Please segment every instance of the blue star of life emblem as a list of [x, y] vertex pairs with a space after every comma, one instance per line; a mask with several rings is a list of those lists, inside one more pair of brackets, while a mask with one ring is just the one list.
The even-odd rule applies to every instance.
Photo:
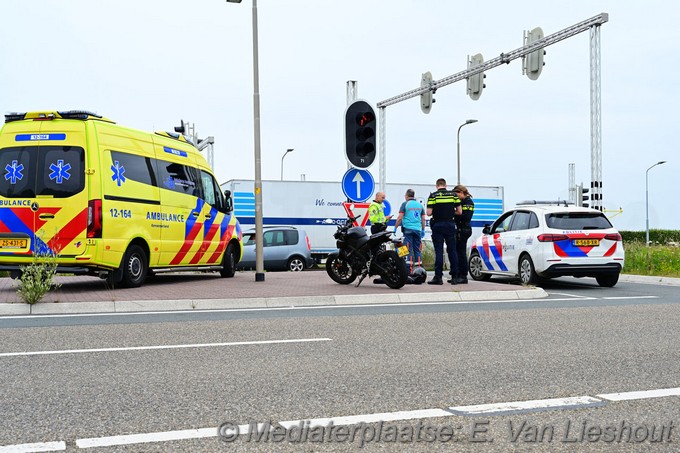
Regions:
[[23, 164], [18, 164], [18, 160], [13, 160], [11, 164], [7, 164], [5, 168], [7, 172], [5, 175], [5, 180], [10, 180], [10, 184], [16, 184], [17, 180], [22, 180], [23, 176], [22, 172], [24, 168]]
[[64, 164], [64, 162], [62, 159], [58, 159], [56, 163], [52, 163], [49, 168], [52, 172], [49, 176], [50, 180], [54, 180], [58, 184], [62, 184], [64, 180], [70, 179], [70, 175], [69, 170], [71, 169], [71, 165], [68, 163]]
[[120, 165], [118, 161], [114, 161], [114, 165], [110, 167], [113, 172], [112, 181], [116, 182], [118, 187], [120, 187], [122, 183], [126, 181], [124, 174], [125, 170], [124, 166]]

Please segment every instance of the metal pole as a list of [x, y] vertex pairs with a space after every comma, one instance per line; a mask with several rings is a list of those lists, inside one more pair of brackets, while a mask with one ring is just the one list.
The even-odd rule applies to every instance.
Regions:
[[466, 122], [460, 125], [457, 132], [457, 184], [461, 184], [460, 171], [460, 131], [463, 126], [477, 122], [479, 121], [475, 119], [467, 119]]
[[261, 162], [260, 119], [259, 73], [258, 56], [258, 41], [257, 0], [253, 0], [252, 15], [253, 53], [253, 68], [254, 90], [253, 96], [254, 112], [254, 145], [255, 179], [254, 189], [255, 195], [255, 214], [256, 236], [255, 240], [256, 248], [256, 267], [255, 282], [265, 281], [263, 254], [263, 223], [262, 200]]
[[646, 191], [646, 204], [645, 202], [646, 210], [646, 244], [647, 248], [650, 244], [649, 235], [649, 224], [648, 203], [649, 205], [648, 198], [648, 174], [651, 169], [658, 165], [666, 163], [666, 161], [660, 161], [650, 167], [646, 171], [646, 179], [645, 183]]
[[281, 164], [281, 181], [283, 181], [283, 165], [284, 159], [288, 153], [292, 152], [295, 149], [287, 149], [283, 156], [282, 155]]
[[648, 174], [649, 170], [653, 167], [651, 167], [647, 169], [646, 174], [646, 179], [645, 183], [646, 191], [646, 200], [645, 204], [646, 210], [646, 245], [648, 248], [649, 244], [649, 224], [648, 203]]

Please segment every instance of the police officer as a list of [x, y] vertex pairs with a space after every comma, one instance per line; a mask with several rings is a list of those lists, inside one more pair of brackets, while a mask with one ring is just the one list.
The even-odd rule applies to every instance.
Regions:
[[471, 195], [465, 186], [460, 184], [454, 187], [453, 192], [461, 201], [462, 214], [455, 216], [456, 230], [456, 249], [457, 253], [459, 274], [458, 275], [460, 281], [457, 283], [468, 284], [467, 276], [468, 272], [467, 253], [467, 242], [472, 233], [471, 225], [471, 221], [474, 211], [474, 203]]
[[368, 210], [369, 220], [371, 223], [371, 234], [375, 234], [382, 231], [386, 230], [388, 221], [393, 217], [391, 216], [385, 216], [384, 211], [383, 202], [385, 198], [385, 192], [377, 192], [374, 200], [370, 204]]
[[449, 259], [450, 265], [451, 284], [457, 284], [461, 282], [459, 276], [458, 263], [456, 251], [456, 228], [453, 216], [462, 214], [461, 203], [460, 199], [451, 191], [447, 190], [445, 179], [441, 178], [436, 181], [436, 186], [437, 190], [429, 195], [427, 203], [427, 215], [431, 216], [430, 223], [432, 234], [432, 238], [435, 254], [435, 274], [433, 278], [428, 284], [438, 285], [442, 285], [444, 243], [446, 243], [447, 254]]

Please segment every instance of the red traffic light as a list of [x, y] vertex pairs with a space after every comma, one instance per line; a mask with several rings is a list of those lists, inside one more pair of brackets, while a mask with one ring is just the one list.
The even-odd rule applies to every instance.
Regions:
[[363, 112], [358, 114], [356, 120], [358, 125], [362, 126], [362, 127], [367, 125], [370, 123], [375, 121], [375, 114], [372, 112]]

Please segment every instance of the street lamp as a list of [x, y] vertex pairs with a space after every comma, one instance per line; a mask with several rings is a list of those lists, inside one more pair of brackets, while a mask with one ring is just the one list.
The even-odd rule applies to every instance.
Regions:
[[282, 155], [281, 164], [281, 181], [283, 181], [283, 163], [284, 159], [288, 153], [289, 153], [295, 150], [293, 149], [287, 149], [283, 156]]
[[656, 166], [666, 163], [666, 161], [660, 161], [650, 167], [646, 170], [646, 184], [645, 182], [646, 190], [646, 246], [649, 246], [650, 242], [649, 237], [649, 225], [648, 202], [648, 172], [653, 168]]
[[457, 184], [460, 184], [460, 179], [461, 181], [460, 174], [460, 131], [463, 126], [474, 123], [478, 122], [478, 120], [474, 119], [467, 119], [464, 123], [459, 126], [457, 134]]
[[[262, 201], [261, 158], [260, 133], [260, 109], [259, 86], [258, 45], [257, 6], [257, 0], [252, 0], [252, 23], [253, 45], [253, 81], [254, 87], [253, 94], [254, 116], [254, 152], [255, 174], [254, 192], [255, 194], [255, 221], [256, 233], [255, 240], [256, 262], [256, 267], [255, 282], [265, 281], [263, 254], [263, 224]], [[241, 3], [241, 0], [226, 0], [227, 2], [236, 3]]]

